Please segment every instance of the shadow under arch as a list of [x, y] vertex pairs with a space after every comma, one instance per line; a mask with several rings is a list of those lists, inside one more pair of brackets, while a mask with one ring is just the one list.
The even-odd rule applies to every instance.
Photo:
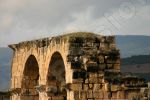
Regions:
[[46, 87], [47, 87], [46, 90], [49, 97], [58, 96], [62, 99], [60, 100], [66, 100], [67, 96], [67, 93], [65, 88], [64, 87], [66, 83], [66, 81], [65, 74], [66, 74], [64, 61], [62, 56], [61, 55], [58, 51], [57, 51], [53, 53], [51, 57], [51, 59], [49, 63], [47, 78]]
[[22, 91], [21, 92], [22, 95], [21, 100], [39, 100], [39, 95], [35, 88], [35, 86], [38, 86], [39, 84], [39, 66], [37, 61], [34, 55], [30, 55], [26, 61], [25, 64], [23, 74], [21, 86]]

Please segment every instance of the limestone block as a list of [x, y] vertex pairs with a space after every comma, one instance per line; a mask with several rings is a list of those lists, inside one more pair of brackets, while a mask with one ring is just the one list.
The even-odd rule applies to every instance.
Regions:
[[107, 63], [107, 68], [109, 69], [113, 69], [113, 64], [109, 63], [108, 65]]
[[110, 43], [115, 43], [115, 36], [106, 36], [105, 38], [105, 42]]
[[88, 84], [83, 84], [83, 89], [84, 91], [88, 91], [89, 89], [89, 88]]
[[109, 50], [109, 44], [107, 43], [100, 43], [100, 48], [103, 50]]
[[90, 84], [91, 83], [98, 83], [98, 78], [96, 78], [90, 77], [92, 78], [88, 78]]
[[110, 46], [111, 50], [116, 50], [116, 44], [111, 43]]
[[117, 100], [117, 92], [112, 92], [112, 97], [111, 98], [115, 100], [116, 98]]
[[102, 56], [98, 56], [99, 63], [104, 63], [104, 61], [105, 61], [103, 56], [101, 55]]
[[84, 83], [85, 81], [85, 83], [89, 83], [88, 77], [87, 79], [85, 79]]
[[114, 64], [114, 69], [119, 70], [120, 70], [120, 64]]
[[39, 93], [34, 89], [29, 89], [31, 95], [37, 95]]
[[101, 73], [99, 70], [98, 76], [99, 78], [103, 78], [104, 74], [105, 73], [101, 71]]
[[117, 91], [118, 87], [117, 85], [111, 85], [111, 91]]
[[90, 99], [88, 98], [93, 98], [93, 92], [94, 91], [91, 90], [87, 91], [87, 98]]
[[120, 64], [120, 58], [117, 58], [114, 63], [119, 64]]
[[98, 74], [96, 73], [89, 73], [88, 76], [89, 74], [89, 78], [97, 78], [98, 76]]
[[94, 91], [93, 94], [94, 99], [100, 99], [98, 100], [103, 99], [103, 92], [99, 91]]
[[86, 92], [81, 92], [81, 95], [80, 100], [87, 100], [87, 97]]
[[79, 92], [78, 91], [74, 91], [74, 100], [80, 100], [79, 96]]
[[56, 93], [58, 90], [59, 89], [55, 86], [48, 86], [47, 88], [46, 86], [46, 91], [52, 93]]
[[64, 97], [62, 96], [52, 96], [52, 100], [64, 100]]
[[109, 94], [109, 92], [105, 91], [103, 91], [103, 98], [106, 99], [110, 99]]
[[98, 40], [103, 43], [104, 41], [105, 43], [105, 36], [100, 36], [99, 35]]
[[99, 64], [98, 66], [98, 70], [100, 70], [100, 71], [105, 69], [107, 65], [104, 63], [103, 64]]
[[88, 84], [90, 90], [91, 88], [93, 91], [93, 84]]
[[101, 84], [94, 84], [93, 89], [93, 91], [97, 91], [101, 90]]
[[77, 78], [79, 79], [73, 79], [73, 83], [83, 83], [83, 79], [81, 78]]
[[96, 78], [98, 79], [98, 83], [103, 83], [103, 79], [100, 77]]
[[117, 97], [118, 99], [123, 98], [125, 98], [125, 91], [118, 91], [117, 93]]
[[77, 91], [82, 90], [82, 84], [70, 84], [70, 89], [74, 91]]

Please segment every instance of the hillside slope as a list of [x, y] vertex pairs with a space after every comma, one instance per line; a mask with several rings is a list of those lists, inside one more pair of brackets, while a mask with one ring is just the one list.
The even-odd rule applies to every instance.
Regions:
[[123, 58], [128, 57], [134, 55], [145, 55], [150, 54], [150, 36], [133, 35], [128, 35], [122, 36], [124, 35], [120, 35], [116, 36], [116, 43], [118, 48], [120, 49], [122, 59]]
[[0, 91], [5, 90], [7, 90], [9, 87], [10, 80], [11, 70], [11, 66], [10, 68], [11, 64], [12, 50], [8, 48], [0, 48]]

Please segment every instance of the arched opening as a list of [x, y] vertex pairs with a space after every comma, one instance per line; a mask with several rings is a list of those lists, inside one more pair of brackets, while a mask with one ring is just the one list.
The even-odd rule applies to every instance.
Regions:
[[47, 93], [50, 98], [57, 97], [59, 97], [60, 100], [66, 100], [67, 94], [65, 88], [63, 88], [66, 82], [65, 77], [65, 67], [63, 59], [60, 53], [58, 52], [56, 52], [52, 55], [51, 60], [49, 64], [47, 79], [47, 84], [46, 82], [47, 90], [46, 88]]
[[22, 87], [21, 85], [22, 91], [22, 97], [23, 95], [22, 99], [24, 100], [24, 99], [28, 100], [26, 99], [38, 100], [38, 93], [35, 88], [35, 86], [38, 86], [39, 84], [39, 80], [38, 82], [39, 78], [39, 68], [38, 63], [35, 57], [36, 56], [30, 55], [25, 64], [23, 75], [22, 80]]

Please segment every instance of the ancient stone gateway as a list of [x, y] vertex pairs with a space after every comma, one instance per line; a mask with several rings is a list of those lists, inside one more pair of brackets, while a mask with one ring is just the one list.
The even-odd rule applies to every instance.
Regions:
[[143, 86], [144, 81], [137, 78], [123, 76], [120, 72], [120, 55], [118, 50], [115, 45], [115, 36], [105, 36], [97, 35], [93, 33], [88, 33], [78, 32], [74, 33], [54, 37], [39, 39], [40, 40], [27, 41], [16, 44], [9, 45], [9, 47], [13, 49], [14, 53], [12, 61], [12, 72], [11, 87], [10, 91], [12, 92], [12, 97], [11, 95], [12, 100], [88, 100], [117, 99], [126, 99], [137, 96], [140, 89], [134, 87], [134, 89], [128, 87], [138, 82], [138, 87]]

